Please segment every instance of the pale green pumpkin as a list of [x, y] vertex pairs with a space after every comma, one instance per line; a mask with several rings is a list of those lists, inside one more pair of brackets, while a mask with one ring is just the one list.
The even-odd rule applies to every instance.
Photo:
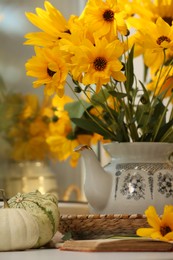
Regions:
[[39, 227], [37, 222], [34, 217], [25, 210], [24, 209], [10, 208], [3, 208], [1, 209], [0, 210], [0, 233], [1, 237], [0, 244], [0, 251], [6, 251], [23, 250], [33, 248], [37, 242], [39, 238]]
[[37, 222], [33, 216], [25, 210], [21, 208], [9, 208], [6, 198], [4, 189], [0, 189], [0, 194], [2, 197], [4, 202], [4, 206], [0, 210], [0, 233], [1, 237], [0, 244], [0, 251], [6, 251], [23, 250], [32, 248], [37, 242], [39, 238], [39, 227]]
[[40, 234], [39, 239], [35, 246], [36, 248], [43, 246], [50, 241], [53, 236], [57, 232], [59, 223], [59, 215], [58, 201], [55, 195], [49, 193], [43, 194], [42, 194], [38, 191], [33, 191], [35, 192], [25, 193], [19, 193], [15, 195], [15, 196], [8, 200], [9, 207], [12, 208], [23, 208], [34, 216], [38, 223], [39, 229]]

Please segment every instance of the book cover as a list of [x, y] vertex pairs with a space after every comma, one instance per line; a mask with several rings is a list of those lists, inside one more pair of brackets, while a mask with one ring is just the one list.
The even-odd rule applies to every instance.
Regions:
[[63, 243], [60, 249], [63, 250], [75, 251], [96, 252], [164, 252], [173, 251], [173, 243], [159, 240], [155, 240], [146, 238], [131, 237], [125, 238], [119, 238], [103, 239], [81, 240], [68, 240]]

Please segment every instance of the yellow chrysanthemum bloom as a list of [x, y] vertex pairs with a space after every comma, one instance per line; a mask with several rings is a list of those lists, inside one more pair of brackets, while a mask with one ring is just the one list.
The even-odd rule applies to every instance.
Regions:
[[48, 145], [45, 140], [48, 129], [48, 128], [47, 124], [43, 122], [40, 118], [31, 118], [30, 121], [28, 117], [26, 119], [22, 121], [22, 120], [17, 123], [13, 126], [10, 129], [7, 134], [8, 139], [11, 140], [13, 147], [11, 154], [11, 158], [16, 161], [29, 160], [43, 160], [49, 156], [49, 149]]
[[58, 47], [51, 49], [36, 47], [35, 46], [35, 50], [36, 56], [34, 56], [30, 59], [28, 61], [26, 64], [27, 75], [33, 77], [37, 78], [37, 80], [33, 82], [33, 87], [37, 88], [38, 87], [45, 85], [45, 94], [50, 96], [56, 93], [61, 97], [63, 96], [64, 92], [64, 86], [66, 81], [67, 73], [67, 69], [66, 64], [60, 52]]
[[41, 32], [36, 32], [25, 34], [25, 38], [29, 39], [25, 42], [25, 44], [32, 45], [48, 47], [52, 47], [58, 45], [59, 40], [62, 36], [63, 33], [69, 33], [68, 25], [66, 20], [59, 10], [56, 9], [50, 2], [46, 1], [45, 0], [44, 7], [45, 5], [45, 10], [44, 10], [40, 8], [36, 8], [36, 14], [26, 12], [26, 16], [30, 22], [41, 30], [43, 31]]
[[96, 33], [97, 37], [101, 37], [109, 34], [109, 39], [112, 39], [116, 37], [119, 31], [122, 35], [126, 35], [128, 31], [126, 26], [125, 19], [127, 17], [127, 13], [123, 10], [125, 9], [123, 7], [122, 10], [120, 5], [118, 5], [117, 1], [111, 0], [89, 0], [86, 5], [82, 14], [81, 13], [80, 19], [84, 19], [86, 25], [95, 33]]
[[52, 119], [54, 112], [52, 108], [52, 101], [50, 97], [48, 96], [44, 96], [44, 98], [40, 104], [39, 104], [40, 106], [39, 115], [42, 119], [43, 121], [46, 120], [44, 121], [48, 120], [49, 121], [51, 117]]
[[137, 231], [137, 235], [144, 237], [149, 237], [153, 239], [158, 239], [166, 241], [172, 241], [173, 239], [173, 206], [171, 205], [166, 205], [164, 208], [164, 212], [162, 217], [159, 217], [154, 207], [153, 206], [149, 206], [145, 213], [148, 222], [151, 227], [149, 228], [139, 228]]
[[35, 117], [36, 113], [37, 113], [39, 108], [38, 99], [36, 95], [27, 95], [23, 96], [24, 107], [22, 113], [20, 114], [21, 120], [26, 120], [24, 119]]
[[80, 157], [80, 154], [75, 152], [74, 151], [75, 148], [81, 144], [85, 143], [86, 144], [90, 145], [91, 137], [90, 135], [83, 135], [81, 134], [76, 137], [76, 139], [74, 136], [74, 139], [69, 139], [69, 136], [60, 135], [56, 134], [57, 135], [49, 135], [47, 139], [47, 142], [49, 145], [53, 158], [57, 159], [60, 161], [64, 161], [70, 158], [70, 164], [72, 167], [76, 167], [77, 164]]
[[[65, 34], [64, 36], [59, 42], [59, 47], [62, 52], [63, 56], [70, 67], [71, 65], [72, 67], [71, 61], [71, 59], [74, 55], [77, 48], [79, 52], [79, 49], [83, 43], [84, 42], [88, 39], [94, 44], [95, 43], [94, 38], [93, 32], [85, 25], [83, 20], [78, 19], [77, 17], [73, 17], [72, 19], [71, 17], [71, 34], [68, 34], [68, 38]], [[77, 67], [75, 65], [75, 64], [73, 66]]]
[[[129, 27], [132, 27], [138, 29], [142, 31], [147, 31], [146, 26], [149, 21], [155, 24], [157, 22], [158, 18], [162, 18], [169, 26], [172, 26], [173, 16], [173, 1], [171, 0], [153, 0], [155, 1], [147, 0], [132, 0], [134, 1], [130, 3], [133, 10], [134, 14], [136, 14], [135, 16], [131, 17], [127, 20]], [[159, 65], [163, 61], [163, 57], [162, 55], [157, 53], [153, 50], [153, 55], [147, 50], [143, 47], [147, 39], [148, 35], [146, 35], [142, 38], [138, 32], [130, 37], [129, 37], [128, 41], [129, 47], [132, 47], [135, 42], [135, 56], [138, 56], [144, 53], [146, 66], [147, 65], [152, 67], [152, 73], [154, 74], [157, 70]], [[169, 59], [170, 53], [170, 49], [167, 49], [166, 54], [166, 59]], [[151, 65], [155, 63], [158, 64], [155, 68]], [[150, 36], [154, 31], [154, 28], [152, 32], [149, 31]], [[141, 20], [143, 21], [141, 25]]]
[[166, 22], [170, 25], [172, 25], [173, 17], [173, 1], [171, 0], [153, 0], [155, 1], [147, 0], [133, 0], [132, 6], [133, 10], [133, 12], [137, 14], [142, 18], [148, 21], [156, 22], [156, 20], [160, 17]]
[[49, 125], [52, 114], [50, 111], [51, 107], [50, 98], [45, 98], [41, 103], [37, 96], [30, 94], [24, 95], [16, 93], [16, 94], [7, 95], [7, 99], [4, 101], [8, 109], [5, 109], [4, 118], [8, 120], [9, 124], [4, 135], [7, 140], [11, 146], [10, 153], [10, 159], [17, 161], [28, 160], [42, 160], [50, 158], [50, 152], [46, 139], [47, 133], [49, 129]]
[[48, 128], [47, 124], [41, 119], [43, 118], [38, 118], [40, 117], [36, 118], [35, 119], [34, 121], [30, 123], [28, 130], [28, 132], [31, 137], [34, 136], [41, 136], [45, 137], [46, 135], [46, 131], [47, 133]]
[[[133, 27], [137, 29], [140, 29], [141, 25], [140, 24], [140, 20], [143, 20], [142, 30], [146, 31], [145, 30], [146, 23], [150, 22], [155, 23], [157, 22], [158, 18], [162, 18], [169, 26], [172, 26], [173, 16], [173, 1], [171, 0], [162, 0], [158, 1], [158, 0], [153, 1], [149, 0], [134, 0], [131, 4], [133, 10], [136, 15], [137, 13], [137, 17], [135, 16], [128, 19], [128, 24]], [[143, 44], [140, 37], [140, 42], [141, 42], [140, 46], [136, 44], [136, 55], [139, 55], [146, 51], [142, 48]], [[156, 58], [158, 58], [156, 55], [152, 57], [154, 58], [149, 57], [148, 59], [150, 59], [152, 64], [154, 63]], [[133, 43], [135, 41], [132, 35], [132, 39]], [[169, 50], [166, 51], [169, 52]], [[169, 53], [166, 54], [169, 55]]]
[[41, 161], [46, 159], [49, 154], [48, 155], [49, 149], [49, 148], [45, 140], [44, 136], [37, 136], [35, 137], [31, 137], [27, 140], [17, 140], [14, 144], [11, 156], [13, 160], [18, 161], [28, 160], [27, 161], [41, 160]]
[[[72, 140], [70, 140], [63, 136], [50, 136], [47, 141], [48, 141], [52, 155], [53, 156], [60, 161], [64, 161], [70, 158], [70, 165], [74, 167], [77, 163], [80, 156], [79, 153], [77, 156], [75, 152], [74, 153], [74, 148], [79, 145], [78, 141], [76, 139]], [[74, 157], [74, 162], [73, 160]]]
[[55, 158], [59, 160], [60, 161], [64, 161], [68, 159], [66, 158], [71, 158], [71, 165], [76, 166], [78, 160], [76, 159], [80, 157], [80, 155], [79, 154], [76, 158], [75, 156], [75, 162], [73, 162], [73, 158], [74, 148], [79, 145], [78, 141], [74, 138], [76, 137], [70, 138], [69, 137], [72, 132], [71, 123], [69, 119], [61, 117], [56, 123], [54, 123], [50, 124], [49, 133], [48, 132], [46, 141], [48, 144], [53, 158]]
[[110, 82], [111, 77], [118, 81], [125, 81], [126, 79], [125, 75], [120, 71], [123, 67], [122, 63], [119, 61], [119, 57], [123, 54], [124, 50], [124, 46], [118, 39], [112, 42], [108, 42], [106, 38], [96, 39], [94, 45], [88, 40], [85, 41], [85, 45], [81, 46], [81, 48], [77, 48], [75, 55], [72, 59], [72, 64], [76, 65], [74, 70], [72, 66], [72, 72], [73, 78], [77, 80], [82, 80], [83, 85], [96, 84], [96, 92], [99, 92], [101, 86]]
[[56, 108], [57, 111], [64, 111], [64, 108], [65, 104], [70, 103], [75, 101], [70, 97], [66, 95], [65, 95], [62, 97], [61, 98], [57, 95], [55, 95], [52, 99], [52, 106]]
[[74, 152], [74, 148], [79, 145], [83, 143], [90, 145], [91, 135], [87, 135], [80, 133], [77, 135], [72, 127], [72, 123], [66, 110], [64, 110], [64, 105], [68, 103], [73, 101], [70, 97], [66, 96], [60, 98], [57, 96], [55, 96], [52, 101], [53, 106], [55, 110], [54, 113], [57, 118], [56, 122], [54, 121], [49, 124], [49, 131], [47, 132], [47, 136], [46, 141], [48, 144], [53, 158], [57, 159], [60, 161], [64, 161], [70, 158], [70, 165], [74, 168], [77, 164], [78, 160], [80, 156], [79, 154]]
[[145, 21], [147, 20], [140, 19], [140, 22], [138, 22], [138, 29], [139, 31], [135, 38], [136, 43], [140, 45], [143, 49], [144, 53], [144, 61], [147, 66], [151, 68], [153, 74], [158, 70], [165, 60], [165, 53], [167, 56], [167, 52], [172, 52], [173, 50], [173, 25], [171, 26], [167, 23], [161, 18], [159, 17], [156, 22], [157, 23], [149, 22]]

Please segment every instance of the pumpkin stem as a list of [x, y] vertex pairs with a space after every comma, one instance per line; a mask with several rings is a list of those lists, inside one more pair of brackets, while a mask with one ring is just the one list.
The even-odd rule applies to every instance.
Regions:
[[4, 208], [9, 208], [9, 204], [8, 203], [5, 195], [5, 191], [2, 189], [0, 189], [0, 193], [2, 196], [4, 204]]

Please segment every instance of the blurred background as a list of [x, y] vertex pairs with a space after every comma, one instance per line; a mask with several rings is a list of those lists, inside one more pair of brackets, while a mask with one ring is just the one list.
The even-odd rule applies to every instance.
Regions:
[[[40, 98], [43, 94], [43, 88], [34, 89], [32, 86], [32, 78], [26, 76], [25, 67], [26, 61], [34, 55], [33, 48], [32, 46], [26, 46], [22, 44], [25, 42], [24, 35], [29, 32], [32, 32], [38, 30], [25, 18], [25, 12], [35, 12], [36, 7], [44, 8], [44, 0], [0, 0], [0, 15], [1, 19], [0, 24], [0, 74], [6, 86], [9, 91], [25, 93], [32, 93], [37, 94]], [[22, 164], [12, 167], [12, 174], [7, 165], [6, 165], [0, 169], [0, 188], [4, 185], [8, 191], [8, 196], [12, 196], [17, 191], [28, 191], [28, 189], [32, 189], [32, 185], [35, 185], [39, 187], [41, 191], [46, 192], [54, 189], [55, 194], [57, 192], [55, 182], [56, 181], [58, 192], [58, 196], [60, 200], [75, 201], [85, 201], [85, 197], [82, 190], [83, 180], [83, 169], [82, 162], [79, 162], [76, 168], [72, 168], [69, 163], [63, 162], [64, 163], [58, 162], [52, 165], [53, 177], [46, 174], [46, 170], [42, 171], [39, 165], [36, 166], [37, 170], [37, 176], [35, 176], [30, 167]], [[64, 16], [68, 18], [70, 14], [80, 14], [85, 4], [85, 0], [51, 0], [50, 2], [61, 11]], [[3, 146], [1, 146], [1, 150], [0, 154], [4, 154]], [[5, 175], [6, 183], [3, 185], [3, 179]], [[28, 172], [24, 175], [24, 169]], [[70, 95], [70, 91], [66, 94]], [[16, 189], [12, 189], [15, 185]], [[2, 119], [0, 124], [3, 124]]]

